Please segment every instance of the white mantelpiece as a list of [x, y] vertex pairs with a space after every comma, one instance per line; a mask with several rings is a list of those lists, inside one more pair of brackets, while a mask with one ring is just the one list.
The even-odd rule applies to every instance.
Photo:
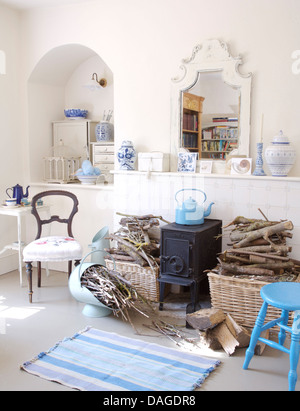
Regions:
[[[263, 218], [258, 209], [262, 211], [269, 220], [278, 220], [289, 219], [294, 223], [293, 238], [289, 240], [289, 244], [293, 247], [292, 256], [299, 259], [300, 247], [300, 215], [299, 211], [300, 197], [300, 178], [292, 177], [279, 178], [273, 177], [237, 176], [212, 174], [208, 175], [180, 173], [162, 173], [154, 172], [149, 175], [145, 172], [129, 171], [115, 171], [115, 210], [124, 213], [140, 215], [150, 213], [154, 215], [160, 215], [170, 222], [175, 221], [175, 210], [176, 206], [175, 197], [176, 192], [183, 188], [199, 188], [207, 193], [208, 202], [214, 202], [210, 218], [222, 219], [224, 226], [239, 215], [255, 218]], [[229, 230], [223, 237], [223, 248], [227, 247]]]

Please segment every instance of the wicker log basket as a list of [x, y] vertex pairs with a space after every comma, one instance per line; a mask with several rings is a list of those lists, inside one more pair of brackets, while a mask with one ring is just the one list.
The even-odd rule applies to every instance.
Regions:
[[[246, 327], [253, 328], [258, 314], [263, 302], [263, 301], [260, 295], [260, 290], [267, 282], [258, 281], [225, 276], [213, 273], [208, 273], [209, 284], [212, 307], [221, 309], [232, 316], [239, 325]], [[266, 318], [266, 321], [270, 321], [281, 316], [281, 310], [269, 306]], [[291, 314], [290, 313], [289, 326], [293, 325], [292, 324]]]
[[[131, 284], [141, 296], [148, 300], [148, 301], [159, 302], [159, 284], [157, 280], [159, 273], [159, 267], [154, 267], [152, 268], [148, 266], [142, 267], [137, 264], [124, 262], [116, 261], [116, 271], [125, 279], [131, 283]], [[108, 269], [112, 270], [114, 266], [112, 260], [106, 259], [105, 262]]]
[[[230, 248], [221, 253], [218, 258], [219, 264], [215, 269], [208, 273], [211, 301], [213, 308], [219, 308], [228, 313], [242, 326], [253, 328], [258, 314], [263, 302], [259, 292], [264, 285], [274, 282], [283, 281], [299, 282], [300, 276], [300, 261], [291, 258], [289, 254], [292, 250], [288, 244], [287, 239], [292, 237], [293, 225], [291, 221], [269, 221], [259, 209], [264, 218], [262, 220], [237, 217], [222, 229], [229, 229]], [[280, 317], [282, 311], [269, 305], [266, 320], [270, 321]], [[292, 325], [291, 313], [288, 325]]]

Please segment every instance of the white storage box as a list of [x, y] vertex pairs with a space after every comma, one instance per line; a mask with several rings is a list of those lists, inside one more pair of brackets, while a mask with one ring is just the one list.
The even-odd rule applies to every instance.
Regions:
[[164, 153], [160, 152], [149, 152], [145, 153], [138, 153], [138, 170], [141, 171], [150, 171], [165, 172], [169, 171], [169, 154]]

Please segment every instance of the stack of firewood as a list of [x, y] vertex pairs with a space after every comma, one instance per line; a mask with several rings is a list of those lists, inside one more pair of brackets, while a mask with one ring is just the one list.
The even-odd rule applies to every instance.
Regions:
[[110, 254], [115, 261], [127, 262], [137, 264], [143, 267], [148, 266], [152, 267], [159, 265], [160, 250], [159, 235], [157, 235], [157, 230], [159, 233], [159, 220], [166, 221], [162, 219], [164, 218], [151, 215], [137, 216], [125, 215], [120, 221], [120, 229], [115, 233], [110, 235], [109, 239], [115, 242], [116, 246], [105, 250]]
[[287, 244], [287, 238], [292, 238], [293, 225], [291, 221], [270, 221], [255, 219], [250, 219], [242, 217], [237, 217], [229, 224], [222, 228], [231, 228], [230, 235], [231, 247], [220, 254], [218, 259], [219, 263], [216, 270], [223, 275], [255, 276], [264, 281], [275, 281], [287, 279], [294, 281], [298, 276], [300, 272], [300, 262], [289, 257], [289, 253], [293, 250]]
[[[222, 349], [229, 355], [233, 355], [237, 348], [243, 348], [248, 347], [249, 343], [250, 343], [251, 331], [246, 328], [239, 325], [229, 313], [225, 314], [222, 309], [208, 308], [210, 309], [202, 309], [191, 314], [187, 314], [186, 319], [189, 324], [195, 329], [199, 329], [200, 339], [200, 344], [213, 350], [218, 350]], [[255, 349], [255, 355], [261, 355], [265, 347], [265, 344], [259, 342]], [[264, 337], [268, 337], [269, 333], [264, 333]]]

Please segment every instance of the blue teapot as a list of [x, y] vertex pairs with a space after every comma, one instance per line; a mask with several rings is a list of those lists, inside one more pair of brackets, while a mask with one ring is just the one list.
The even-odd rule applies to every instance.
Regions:
[[[29, 194], [28, 192], [29, 186], [26, 188], [26, 192], [24, 194], [23, 191], [23, 187], [18, 184], [17, 185], [11, 188], [7, 188], [6, 191], [6, 193], [9, 198], [16, 198], [17, 202], [17, 204], [21, 204], [21, 200], [24, 198], [27, 198]], [[12, 192], [12, 197], [11, 196], [8, 192], [10, 189]]]
[[[191, 188], [193, 189], [182, 189], [177, 192], [175, 196], [175, 199], [177, 203], [175, 221], [177, 224], [186, 225], [199, 225], [204, 223], [204, 218], [209, 216], [211, 212], [211, 208], [214, 203], [210, 203], [207, 209], [205, 211], [203, 205], [207, 198], [206, 194], [201, 190]], [[204, 199], [203, 203], [199, 205], [196, 200], [191, 197], [184, 201], [180, 204], [177, 199], [178, 194], [184, 191], [196, 191], [200, 192], [204, 195]]]

